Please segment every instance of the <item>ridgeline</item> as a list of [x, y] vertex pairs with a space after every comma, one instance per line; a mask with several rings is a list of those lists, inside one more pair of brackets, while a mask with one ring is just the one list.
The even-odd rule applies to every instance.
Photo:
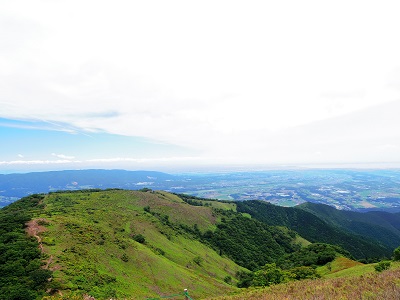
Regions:
[[201, 299], [240, 292], [239, 287], [264, 286], [303, 279], [314, 279], [330, 273], [323, 268], [341, 258], [354, 263], [354, 258], [368, 260], [379, 259], [390, 256], [393, 250], [390, 246], [371, 237], [365, 238], [329, 222], [308, 211], [298, 208], [282, 208], [258, 201], [236, 202], [210, 200], [146, 189], [135, 191], [114, 189], [104, 190], [87, 190], [56, 192], [25, 197], [0, 210], [0, 299], [81, 299], [91, 297], [98, 299], [136, 299], [157, 298], [177, 294], [181, 295], [184, 289], [189, 289], [191, 299]]

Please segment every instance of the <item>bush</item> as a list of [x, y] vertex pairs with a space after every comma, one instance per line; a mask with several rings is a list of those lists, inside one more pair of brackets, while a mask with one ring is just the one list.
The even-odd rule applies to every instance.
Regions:
[[136, 235], [132, 238], [137, 242], [138, 242], [142, 244], [145, 243], [145, 237], [143, 235], [139, 234], [137, 235]]
[[127, 253], [124, 253], [121, 258], [122, 261], [127, 262], [129, 261], [129, 257], [125, 254]]
[[271, 263], [273, 264], [267, 264], [264, 266], [259, 270], [254, 273], [254, 276], [252, 284], [254, 286], [268, 286], [272, 284], [278, 284], [284, 282], [286, 278], [285, 274], [281, 269], [277, 267], [275, 263]]
[[203, 259], [199, 256], [197, 256], [193, 258], [193, 262], [194, 262], [198, 265], [200, 266], [203, 261]]
[[393, 253], [393, 260], [396, 261], [400, 261], [400, 247], [399, 247], [395, 249]]
[[237, 287], [242, 288], [247, 288], [251, 286], [254, 275], [254, 273], [252, 272], [242, 271], [238, 271], [236, 274], [236, 275], [238, 279]]
[[379, 262], [376, 266], [375, 264], [375, 269], [377, 272], [381, 272], [385, 270], [388, 270], [390, 268], [391, 264], [391, 262], [389, 261], [383, 261]]
[[299, 266], [301, 267], [296, 267], [289, 270], [290, 277], [296, 280], [308, 279], [312, 279], [319, 278], [320, 276], [316, 271], [314, 268], [307, 266]]
[[227, 275], [224, 279], [224, 282], [228, 284], [232, 284], [232, 277], [228, 275], [228, 277]]

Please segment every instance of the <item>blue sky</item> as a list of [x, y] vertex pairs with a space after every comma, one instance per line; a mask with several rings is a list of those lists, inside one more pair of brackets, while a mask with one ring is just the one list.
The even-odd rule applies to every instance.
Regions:
[[37, 1], [18, 0], [0, 2], [0, 138], [2, 142], [0, 153], [0, 172], [82, 168], [107, 168], [184, 170], [236, 166], [255, 167], [297, 165], [317, 166], [354, 165], [372, 165], [398, 166], [400, 159], [400, 120], [397, 116], [400, 106], [400, 47], [397, 37], [400, 26], [398, 1], [383, 1], [379, 2], [351, 0], [328, 3], [321, 1], [135, 1]]
[[162, 143], [145, 138], [117, 135], [104, 132], [84, 132], [76, 128], [62, 124], [50, 123], [42, 121], [25, 121], [5, 119], [0, 119], [0, 135], [6, 143], [0, 150], [0, 167], [4, 172], [19, 171], [64, 169], [77, 168], [138, 168], [156, 163], [164, 164], [164, 160], [172, 162], [184, 158], [186, 154], [194, 152], [179, 146]]

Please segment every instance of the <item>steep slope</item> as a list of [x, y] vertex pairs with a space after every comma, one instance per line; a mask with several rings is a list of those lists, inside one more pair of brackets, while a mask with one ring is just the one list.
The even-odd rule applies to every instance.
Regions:
[[313, 214], [298, 208], [284, 207], [273, 205], [263, 201], [245, 201], [237, 203], [237, 211], [240, 212], [248, 213], [253, 217], [267, 224], [277, 226], [285, 226], [297, 232], [303, 237], [312, 242], [321, 242], [339, 245], [351, 253], [355, 257], [359, 259], [375, 257], [390, 256], [393, 250], [380, 244], [376, 241], [367, 239], [357, 235], [347, 232], [340, 228], [327, 223]]
[[21, 299], [27, 300], [32, 299], [37, 299], [44, 295], [48, 284], [48, 280], [51, 276], [51, 272], [42, 265], [42, 261], [45, 257], [38, 247], [36, 238], [27, 236], [25, 229], [25, 225], [31, 218], [33, 212], [38, 206], [43, 196], [31, 196], [16, 202], [1, 210], [0, 211], [0, 299], [16, 300]]
[[375, 211], [362, 213], [358, 212], [338, 210], [336, 208], [326, 205], [306, 202], [296, 207], [312, 213], [327, 223], [346, 230], [353, 233], [369, 237], [378, 241], [390, 248], [393, 249], [400, 245], [400, 214], [396, 214], [385, 212], [381, 212]]

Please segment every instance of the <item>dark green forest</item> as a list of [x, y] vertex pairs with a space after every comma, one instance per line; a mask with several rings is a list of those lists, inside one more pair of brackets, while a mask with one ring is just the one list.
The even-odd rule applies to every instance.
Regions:
[[210, 231], [205, 232], [202, 238], [209, 243], [222, 254], [226, 255], [238, 264], [250, 270], [255, 270], [268, 263], [272, 263], [285, 254], [298, 250], [300, 246], [292, 243], [296, 233], [291, 231], [287, 232], [278, 227], [270, 226], [256, 220], [248, 218], [236, 213], [225, 211], [221, 223], [217, 224], [217, 228], [214, 232]]
[[51, 271], [42, 268], [42, 255], [39, 249], [36, 239], [32, 237], [28, 237], [25, 231], [25, 225], [32, 217], [32, 210], [38, 207], [39, 203], [43, 196], [39, 195], [34, 195], [15, 202], [1, 210], [0, 211], [0, 298], [10, 300], [26, 300], [35, 299], [44, 293], [48, 280], [51, 276]]
[[282, 207], [270, 204], [264, 201], [244, 201], [242, 202], [237, 202], [237, 208], [238, 212], [248, 213], [254, 218], [269, 225], [276, 226], [285, 226], [297, 232], [303, 237], [312, 242], [317, 242], [333, 244], [337, 245], [348, 251], [357, 259], [367, 259], [385, 257], [390, 257], [394, 250], [380, 242], [369, 238], [346, 231], [336, 226], [327, 223], [311, 213], [295, 207]]

